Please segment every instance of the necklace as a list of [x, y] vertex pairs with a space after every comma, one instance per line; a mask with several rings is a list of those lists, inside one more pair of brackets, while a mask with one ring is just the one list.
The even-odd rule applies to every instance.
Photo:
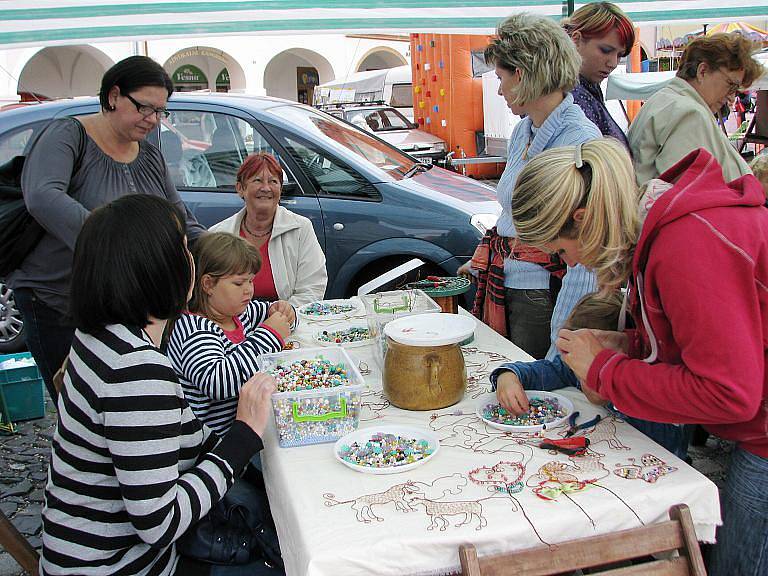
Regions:
[[246, 218], [243, 218], [242, 222], [242, 226], [245, 231], [250, 235], [257, 238], [262, 238], [267, 236], [271, 234], [272, 230], [270, 226], [270, 229], [263, 233], [255, 233], [251, 231], [248, 227], [246, 223]]

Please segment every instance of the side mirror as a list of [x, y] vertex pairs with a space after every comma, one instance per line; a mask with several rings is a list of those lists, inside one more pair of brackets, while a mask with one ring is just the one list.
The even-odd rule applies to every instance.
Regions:
[[410, 129], [418, 129], [420, 125], [414, 122], [410, 122], [409, 125]]

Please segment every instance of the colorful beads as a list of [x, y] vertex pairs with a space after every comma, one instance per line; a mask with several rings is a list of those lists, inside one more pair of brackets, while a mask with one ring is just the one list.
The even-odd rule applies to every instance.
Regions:
[[336, 344], [358, 342], [365, 340], [370, 339], [370, 333], [368, 328], [358, 327], [352, 327], [345, 329], [328, 331], [324, 330], [318, 334], [317, 339], [322, 342], [337, 343]]
[[311, 360], [303, 359], [279, 365], [267, 371], [275, 378], [278, 392], [311, 390], [322, 388], [332, 388], [351, 384], [344, 364], [335, 364], [321, 357]]
[[377, 432], [372, 434], [369, 440], [363, 444], [354, 443], [348, 446], [342, 446], [339, 453], [340, 457], [347, 462], [359, 466], [371, 468], [385, 468], [401, 466], [413, 463], [430, 456], [434, 451], [427, 440], [402, 437], [398, 435]]
[[499, 404], [487, 404], [483, 410], [483, 418], [490, 421], [500, 424], [512, 426], [538, 426], [549, 423], [566, 416], [566, 411], [557, 399], [553, 398], [538, 398], [534, 397], [529, 399], [529, 412], [515, 417]]
[[330, 304], [323, 302], [313, 302], [302, 307], [300, 311], [303, 315], [320, 317], [325, 316], [350, 313], [356, 309], [353, 304]]

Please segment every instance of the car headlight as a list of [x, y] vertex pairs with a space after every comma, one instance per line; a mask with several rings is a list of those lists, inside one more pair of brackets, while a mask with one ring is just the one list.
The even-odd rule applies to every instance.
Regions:
[[498, 214], [484, 213], [480, 213], [478, 214], [474, 214], [470, 219], [470, 223], [483, 235], [496, 224], [498, 218]]

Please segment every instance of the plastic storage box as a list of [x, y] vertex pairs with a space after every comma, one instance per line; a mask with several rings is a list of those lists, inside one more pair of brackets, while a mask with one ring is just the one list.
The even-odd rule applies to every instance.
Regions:
[[272, 396], [273, 409], [280, 447], [290, 447], [329, 442], [333, 442], [358, 427], [361, 404], [361, 397], [364, 381], [353, 361], [342, 347], [326, 347], [301, 349], [261, 355], [256, 360], [261, 372], [266, 372], [283, 365], [288, 365], [296, 361], [322, 358], [334, 364], [341, 364], [346, 371], [350, 385], [295, 391], [276, 392]]
[[417, 314], [442, 312], [440, 306], [420, 289], [403, 290], [374, 293], [361, 296], [365, 306], [370, 335], [374, 343], [374, 356], [380, 368], [383, 367], [387, 348], [386, 338], [383, 329], [386, 324], [394, 319]]
[[[45, 391], [44, 384], [37, 366], [33, 365], [4, 369], [0, 369], [0, 391], [12, 422], [41, 418], [45, 415]], [[4, 355], [0, 355], [0, 364], [10, 359], [16, 359], [21, 360], [31, 358], [31, 353], [23, 353]]]

